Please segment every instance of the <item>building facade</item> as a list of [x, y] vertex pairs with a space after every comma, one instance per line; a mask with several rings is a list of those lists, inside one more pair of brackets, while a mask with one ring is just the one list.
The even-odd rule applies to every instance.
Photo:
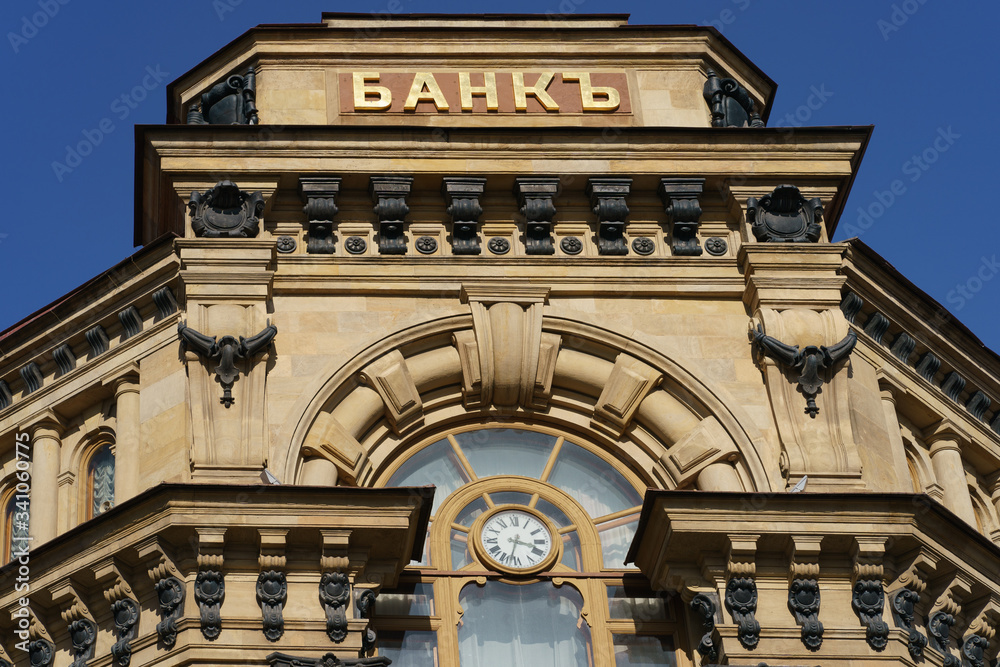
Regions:
[[868, 127], [767, 128], [775, 84], [712, 28], [628, 25], [626, 16], [409, 15], [386, 18], [332, 13], [315, 25], [260, 26], [226, 46], [168, 87], [167, 124], [136, 128], [136, 254], [0, 335], [0, 497], [4, 565], [0, 572], [0, 664], [49, 665], [556, 665], [927, 664], [978, 667], [994, 660], [1000, 597], [1000, 359], [862, 242], [830, 242], [872, 130]]

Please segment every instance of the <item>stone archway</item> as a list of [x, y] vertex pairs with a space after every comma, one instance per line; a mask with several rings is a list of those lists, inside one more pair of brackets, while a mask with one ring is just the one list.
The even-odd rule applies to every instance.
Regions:
[[472, 313], [438, 319], [405, 329], [378, 341], [307, 388], [278, 436], [288, 449], [274, 453], [275, 469], [283, 471], [283, 479], [306, 484], [373, 483], [380, 470], [412, 442], [447, 426], [465, 422], [512, 419], [528, 420], [585, 433], [658, 487], [767, 492], [780, 487], [780, 473], [769, 462], [761, 432], [724, 389], [705, 380], [694, 364], [662, 346], [648, 346], [622, 333], [581, 322], [576, 313], [543, 312], [544, 295], [528, 288], [502, 294], [463, 291]]

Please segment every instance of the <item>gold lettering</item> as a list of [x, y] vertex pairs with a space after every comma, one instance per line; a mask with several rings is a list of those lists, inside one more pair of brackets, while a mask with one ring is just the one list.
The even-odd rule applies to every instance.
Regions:
[[[368, 86], [368, 82], [379, 82], [380, 74], [376, 72], [354, 72], [353, 77], [354, 103], [355, 110], [385, 110], [389, 108], [391, 103], [391, 92], [386, 86]], [[373, 99], [369, 99], [370, 95], [378, 96]]]
[[547, 111], [559, 111], [559, 106], [555, 101], [546, 91], [554, 76], [554, 72], [544, 72], [540, 74], [533, 86], [525, 86], [523, 73], [516, 72], [512, 74], [515, 105], [517, 111], [527, 111], [526, 96], [533, 95]]
[[469, 111], [473, 110], [473, 95], [481, 95], [486, 97], [487, 111], [498, 111], [498, 99], [495, 73], [489, 72], [484, 72], [484, 86], [471, 86], [471, 80], [470, 73], [466, 72], [459, 72], [459, 79], [461, 98], [461, 107], [463, 111]]
[[[582, 104], [583, 111], [613, 111], [618, 109], [620, 105], [620, 93], [614, 88], [609, 86], [605, 87], [592, 87], [590, 73], [562, 73], [563, 82], [579, 81], [580, 85]], [[596, 99], [600, 95], [603, 99]]]
[[[441, 89], [435, 79], [433, 73], [421, 73], [416, 73], [408, 95], [404, 104], [404, 111], [415, 111], [418, 103], [421, 101], [432, 101], [435, 105], [438, 111], [449, 111], [449, 106]], [[427, 89], [425, 93], [424, 88]]]

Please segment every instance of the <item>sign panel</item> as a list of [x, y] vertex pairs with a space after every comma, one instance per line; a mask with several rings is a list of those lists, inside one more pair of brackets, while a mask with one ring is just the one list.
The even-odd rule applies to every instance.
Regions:
[[582, 69], [561, 71], [423, 72], [356, 71], [339, 73], [340, 113], [391, 114], [587, 114], [622, 115], [631, 113], [628, 79], [624, 71], [612, 72], [593, 72]]

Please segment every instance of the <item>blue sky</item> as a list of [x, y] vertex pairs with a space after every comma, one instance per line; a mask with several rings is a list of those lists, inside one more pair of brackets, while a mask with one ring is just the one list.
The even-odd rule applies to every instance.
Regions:
[[[260, 23], [316, 23], [324, 10], [379, 13], [454, 12], [631, 13], [631, 24], [713, 24], [779, 85], [770, 125], [875, 125], [875, 132], [834, 240], [857, 234], [919, 287], [939, 301], [993, 350], [999, 350], [1000, 244], [994, 231], [996, 155], [1000, 154], [996, 115], [1000, 107], [994, 67], [999, 59], [995, 30], [1000, 9], [991, 3], [947, 3], [942, 0], [850, 0], [834, 3], [750, 0], [686, 0], [670, 2], [611, 2], [604, 0], [548, 0], [469, 3], [441, 0], [363, 0], [350, 3], [303, 1], [279, 4], [262, 0], [175, 0], [169, 3], [67, 0], [5, 0], [0, 12], [4, 82], [8, 91], [0, 115], [6, 129], [3, 177], [8, 184], [6, 214], [0, 218], [0, 269], [6, 278], [0, 297], [0, 330], [11, 325], [133, 253], [133, 125], [164, 123], [166, 85], [246, 30]], [[69, 170], [52, 166], [67, 161], [66, 148], [89, 136], [97, 146]]]

